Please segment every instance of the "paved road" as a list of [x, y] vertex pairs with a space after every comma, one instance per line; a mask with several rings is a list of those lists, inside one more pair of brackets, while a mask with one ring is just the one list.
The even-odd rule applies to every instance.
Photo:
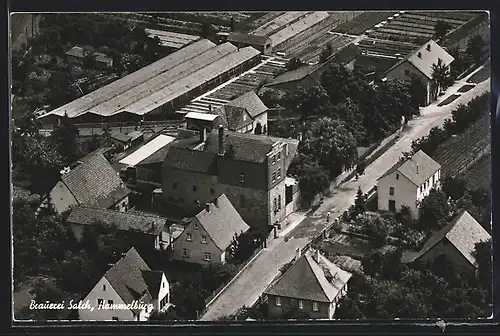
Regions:
[[377, 179], [401, 157], [402, 152], [410, 150], [412, 141], [427, 135], [431, 128], [442, 125], [445, 119], [451, 117], [451, 112], [460, 104], [465, 104], [474, 97], [490, 90], [490, 80], [481, 83], [450, 104], [442, 107], [436, 107], [437, 103], [454, 93], [465, 83], [465, 79], [452, 87], [435, 103], [421, 110], [421, 116], [409, 122], [407, 128], [402, 134], [400, 138], [392, 147], [366, 168], [365, 173], [357, 180], [351, 180], [338, 187], [331, 197], [325, 199], [319, 208], [286, 236], [273, 240], [266, 249], [262, 250], [257, 256], [219, 296], [211, 305], [201, 319], [210, 321], [233, 313], [244, 305], [249, 306], [253, 304], [278, 273], [280, 267], [294, 257], [296, 249], [303, 247], [326, 226], [326, 212], [331, 210], [332, 218], [339, 216], [353, 204], [358, 187], [366, 191], [375, 185]]

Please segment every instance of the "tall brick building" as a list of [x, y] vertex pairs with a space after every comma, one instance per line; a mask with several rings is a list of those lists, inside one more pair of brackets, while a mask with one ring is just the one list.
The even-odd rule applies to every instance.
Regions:
[[168, 204], [173, 205], [187, 214], [195, 213], [224, 193], [245, 221], [252, 227], [272, 225], [286, 218], [286, 196], [285, 175], [298, 146], [299, 140], [279, 138], [226, 131], [222, 126], [210, 133], [201, 132], [200, 144], [193, 148], [182, 148], [173, 146], [169, 151], [164, 162], [162, 172], [162, 191], [164, 199]]

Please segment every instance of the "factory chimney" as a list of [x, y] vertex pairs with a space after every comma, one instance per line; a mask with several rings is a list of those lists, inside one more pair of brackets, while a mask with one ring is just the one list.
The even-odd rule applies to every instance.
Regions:
[[220, 155], [224, 155], [225, 153], [225, 146], [224, 131], [224, 127], [223, 125], [219, 125], [219, 129], [218, 133], [219, 139], [219, 150], [218, 154]]

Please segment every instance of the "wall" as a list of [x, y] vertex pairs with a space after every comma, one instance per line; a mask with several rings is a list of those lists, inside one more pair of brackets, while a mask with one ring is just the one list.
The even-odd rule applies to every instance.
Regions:
[[[219, 184], [219, 194], [225, 194], [243, 219], [249, 226], [254, 228], [267, 225], [269, 224], [268, 219], [268, 211], [270, 211], [267, 200], [268, 198], [268, 192], [265, 190], [254, 189], [247, 187], [243, 187], [225, 184]], [[245, 199], [244, 207], [241, 203], [241, 198], [242, 194]]]
[[[192, 221], [181, 234], [173, 243], [173, 259], [182, 260], [193, 263], [204, 265], [221, 263], [221, 254], [223, 251], [218, 248], [196, 218], [195, 217]], [[211, 260], [206, 262], [205, 258], [205, 251], [211, 254]], [[187, 257], [182, 257], [182, 250], [187, 248]], [[202, 243], [202, 234], [207, 237], [207, 243]], [[188, 242], [187, 237], [188, 232], [192, 235], [192, 240]]]
[[404, 73], [407, 69], [411, 74], [414, 74], [418, 79], [422, 81], [422, 82], [426, 88], [427, 92], [426, 104], [429, 104], [433, 100], [431, 96], [430, 83], [429, 79], [417, 69], [412, 65], [408, 62], [404, 62], [398, 66], [394, 68], [386, 74], [388, 79], [399, 79], [404, 81], [410, 79], [410, 77]]
[[[295, 307], [300, 311], [299, 304], [299, 300], [289, 298], [281, 297], [281, 306], [276, 306], [276, 296], [272, 295], [268, 295], [268, 312], [270, 317], [274, 317], [281, 316], [290, 311]], [[318, 319], [327, 319], [332, 317], [331, 309], [331, 304], [322, 302], [318, 302], [318, 311], [313, 311], [313, 302], [308, 300], [303, 300], [303, 311], [308, 314], [313, 318]]]
[[[412, 215], [415, 219], [418, 215], [418, 210], [416, 202], [417, 194], [417, 186], [415, 185], [403, 175], [398, 172], [393, 172], [393, 173], [379, 180], [377, 184], [378, 206], [378, 210], [385, 211], [389, 211], [389, 206], [388, 204], [389, 200], [394, 200], [396, 205], [396, 210], [398, 213], [401, 209], [402, 205], [406, 205], [410, 207]], [[390, 187], [394, 187], [394, 196], [389, 195]], [[399, 179], [395, 178], [399, 175]]]
[[[83, 301], [84, 302], [89, 300], [90, 305], [95, 308], [92, 312], [90, 309], [79, 309], [79, 320], [90, 320], [101, 321], [112, 320], [115, 316], [121, 321], [131, 321], [135, 320], [132, 311], [119, 309], [112, 310], [100, 309], [97, 308], [97, 299], [112, 300], [114, 304], [123, 304], [124, 302], [105, 277], [102, 277], [100, 281], [96, 284]], [[106, 290], [102, 289], [105, 284]]]
[[116, 211], [124, 212], [128, 211], [129, 207], [129, 200], [127, 195], [126, 197], [125, 197], [117, 202], [112, 206], [108, 209], [118, 210]]
[[50, 193], [50, 201], [54, 208], [57, 213], [61, 213], [69, 209], [70, 207], [79, 204], [75, 198], [63, 182], [59, 180]]
[[[217, 191], [217, 177], [212, 175], [197, 173], [164, 167], [162, 171], [163, 180], [162, 187], [162, 192], [164, 200], [168, 203], [176, 205], [181, 210], [187, 212], [192, 212], [198, 210], [208, 202], [212, 202], [214, 198], [220, 195]], [[198, 205], [194, 202], [197, 200], [201, 203]], [[196, 191], [193, 191], [193, 186], [196, 186]], [[177, 187], [173, 188], [176, 181]]]
[[443, 254], [444, 254], [449, 261], [465, 270], [473, 271], [475, 269], [462, 254], [445, 238], [418, 259], [418, 262], [425, 265], [428, 261], [431, 264], [438, 257]]
[[[285, 219], [286, 215], [286, 209], [285, 205], [286, 197], [286, 192], [285, 181], [283, 177], [280, 182], [273, 187], [268, 193], [268, 202], [269, 212], [268, 223], [272, 225], [276, 223], [280, 222]], [[274, 207], [274, 199], [278, 200], [277, 201], [277, 208]]]
[[161, 177], [162, 167], [161, 169], [162, 162], [156, 163], [140, 165], [136, 165], [136, 170], [137, 184], [145, 184], [157, 187], [157, 188], [161, 188], [161, 181], [162, 181]]
[[435, 182], [433, 185], [432, 180], [432, 175], [420, 188], [420, 185], [417, 191], [417, 201], [421, 202], [423, 198], [427, 197], [432, 189], [436, 188], [436, 189], [440, 188], [440, 170], [438, 170], [434, 175]]
[[254, 134], [255, 132], [255, 130], [258, 123], [260, 123], [262, 127], [263, 132], [265, 126], [266, 133], [264, 133], [262, 134], [267, 134], [268, 126], [267, 115], [267, 111], [255, 117], [253, 124]]
[[154, 300], [154, 305], [156, 310], [160, 310], [160, 302], [163, 298], [167, 297], [167, 303], [170, 303], [170, 285], [164, 273], [162, 276], [162, 280], [161, 280], [159, 292], [158, 299]]

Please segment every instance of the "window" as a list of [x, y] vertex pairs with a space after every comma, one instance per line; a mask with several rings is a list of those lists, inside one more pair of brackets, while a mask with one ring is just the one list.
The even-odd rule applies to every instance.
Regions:
[[399, 174], [396, 174], [396, 180], [399, 180]]
[[246, 206], [246, 202], [245, 197], [244, 195], [240, 195], [240, 205], [241, 207], [245, 207]]
[[390, 195], [393, 196], [394, 196], [394, 188], [392, 187], [390, 187], [389, 192]]
[[245, 174], [241, 173], [240, 174], [240, 183], [244, 183], [245, 181]]
[[210, 253], [206, 252], [205, 253], [205, 259], [206, 261], [210, 261], [211, 259]]
[[173, 184], [173, 189], [176, 189], [178, 185], [177, 181], [176, 183], [175, 181]]
[[435, 184], [435, 175], [433, 175], [432, 178], [432, 184]]
[[277, 156], [277, 161], [279, 162], [281, 157], [281, 153], [278, 153]]
[[187, 249], [184, 248], [182, 251], [182, 256], [183, 258], [187, 258]]
[[278, 169], [277, 174], [277, 179], [280, 179], [281, 177], [281, 169]]
[[274, 198], [273, 203], [273, 208], [275, 212], [277, 209], [277, 198]]
[[109, 305], [113, 305], [114, 301], [112, 300], [108, 300], [108, 303]]
[[112, 317], [112, 320], [115, 321], [119, 321], [119, 318], [117, 317]]
[[105, 291], [106, 291], [106, 286], [104, 283], [102, 286], [102, 290]]
[[198, 224], [196, 223], [194, 223], [194, 228], [197, 229], [198, 229]]
[[197, 190], [197, 186], [193, 186], [192, 188], [193, 192], [196, 192]]
[[280, 297], [276, 297], [276, 306], [281, 306], [281, 302]]
[[275, 182], [276, 180], [276, 172], [273, 172], [272, 177], [272, 182]]
[[103, 299], [98, 298], [97, 301], [97, 303], [98, 307], [103, 305]]
[[192, 241], [192, 234], [191, 233], [187, 233], [187, 239], [188, 241]]
[[313, 309], [314, 311], [318, 311], [320, 309], [318, 307], [318, 303], [317, 302], [313, 302]]
[[299, 300], [299, 309], [303, 309], [303, 301], [301, 300]]
[[274, 165], [276, 162], [276, 158], [274, 155], [272, 158], [272, 164]]
[[246, 121], [247, 119], [247, 117], [245, 113], [243, 116], [243, 121]]
[[207, 243], [207, 240], [205, 235], [202, 235], [201, 240], [202, 243]]
[[165, 282], [162, 283], [162, 288], [165, 288]]
[[122, 207], [125, 207], [126, 206], [126, 202], [124, 200], [122, 203]]
[[277, 200], [278, 204], [278, 209], [281, 209], [281, 195], [278, 195], [278, 202]]

